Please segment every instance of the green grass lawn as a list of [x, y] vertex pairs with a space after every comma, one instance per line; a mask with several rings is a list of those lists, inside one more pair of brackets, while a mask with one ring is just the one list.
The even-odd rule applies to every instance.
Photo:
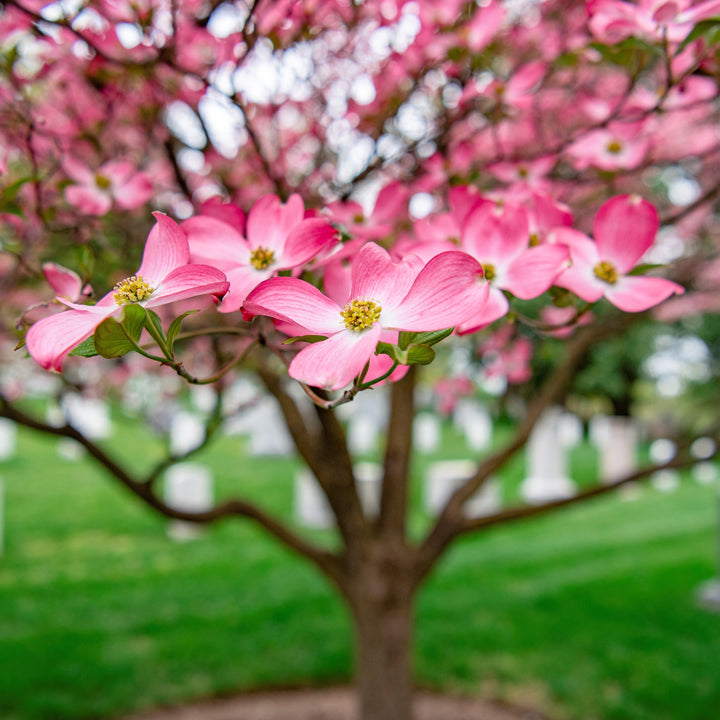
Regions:
[[[246, 523], [227, 521], [209, 529], [198, 541], [177, 544], [166, 537], [165, 524], [87, 460], [74, 463], [58, 458], [55, 440], [21, 432], [18, 456], [0, 467], [5, 484], [6, 550], [0, 561], [0, 717], [4, 720], [54, 720], [114, 717], [158, 705], [272, 685], [311, 685], [345, 681], [350, 677], [352, 652], [348, 618], [330, 586], [308, 565]], [[417, 609], [416, 667], [418, 682], [431, 687], [490, 696], [541, 707], [556, 717], [589, 720], [713, 720], [720, 717], [720, 616], [697, 608], [693, 597], [699, 584], [715, 573], [716, 491], [687, 480], [678, 492], [666, 495], [647, 489], [634, 503], [608, 497], [565, 512], [466, 539], [451, 551], [421, 592]], [[243, 493], [280, 515], [291, 516], [293, 460], [245, 459], [239, 439], [225, 438], [198, 459], [212, 466], [220, 495]], [[108, 445], [132, 450], [135, 467], [147, 467], [159, 453], [159, 444], [130, 423], [124, 423]], [[592, 479], [593, 453], [584, 447], [573, 455], [573, 466], [587, 484]], [[503, 476], [508, 500], [513, 498], [522, 473], [522, 461], [515, 461]], [[446, 456], [460, 455], [461, 441], [446, 427]], [[417, 498], [424, 464], [435, 458], [419, 458], [415, 468]], [[418, 511], [412, 521], [417, 530], [424, 522]]]

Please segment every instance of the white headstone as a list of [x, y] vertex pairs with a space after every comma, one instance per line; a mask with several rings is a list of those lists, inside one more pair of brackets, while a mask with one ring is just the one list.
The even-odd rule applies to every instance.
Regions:
[[[677, 450], [677, 446], [672, 440], [665, 438], [661, 438], [652, 442], [649, 448], [649, 457], [652, 463], [659, 464], [666, 463], [675, 457]], [[656, 489], [662, 492], [672, 492], [679, 486], [680, 480], [680, 476], [677, 470], [673, 469], [663, 469], [652, 474], [650, 482]]]
[[[467, 480], [475, 474], [478, 466], [473, 461], [465, 460], [438, 461], [428, 467], [425, 477], [425, 507], [431, 514], [439, 514], [453, 493]], [[465, 516], [474, 517], [493, 514], [501, 508], [499, 485], [495, 478], [488, 478], [480, 489], [465, 503], [464, 510]]]
[[694, 480], [700, 484], [705, 485], [710, 485], [717, 481], [720, 474], [715, 463], [707, 461], [703, 461], [695, 464], [691, 469], [691, 474]]
[[204, 423], [197, 416], [185, 411], [180, 411], [175, 413], [172, 417], [170, 425], [170, 451], [173, 456], [177, 457], [181, 457], [198, 448], [204, 441], [206, 432]]
[[610, 483], [632, 473], [637, 470], [637, 447], [639, 436], [639, 431], [635, 422], [632, 418], [620, 416], [604, 416], [602, 423], [602, 432], [597, 432], [592, 434], [593, 441], [598, 447], [600, 458], [600, 477], [603, 482]]
[[373, 453], [377, 447], [379, 432], [379, 427], [376, 420], [370, 415], [362, 414], [351, 417], [348, 425], [347, 434], [347, 441], [350, 452], [355, 455], [363, 455]]
[[[211, 509], [213, 505], [213, 480], [211, 472], [207, 467], [195, 463], [183, 462], [171, 466], [165, 474], [164, 498], [167, 505], [176, 510], [187, 512], [204, 512]], [[168, 535], [175, 540], [189, 540], [198, 537], [202, 531], [201, 525], [187, 521], [172, 520], [168, 526]]]
[[295, 516], [298, 522], [307, 527], [318, 529], [324, 529], [333, 527], [335, 523], [333, 513], [330, 506], [315, 477], [308, 468], [303, 467], [295, 475]]
[[190, 398], [190, 402], [193, 408], [198, 412], [205, 415], [212, 413], [215, 407], [217, 396], [216, 392], [210, 385], [194, 385], [189, 388]]
[[582, 421], [578, 416], [573, 413], [567, 412], [562, 412], [558, 418], [558, 433], [559, 439], [562, 445], [567, 448], [574, 448], [582, 442], [584, 429]]
[[417, 448], [420, 453], [433, 453], [439, 448], [441, 440], [441, 427], [439, 419], [435, 414], [427, 412], [422, 412], [417, 415], [413, 422], [413, 445]]
[[715, 441], [709, 437], [699, 437], [692, 444], [690, 450], [692, 457], [700, 461], [693, 466], [690, 471], [693, 478], [700, 484], [707, 485], [714, 483], [718, 478], [719, 474], [718, 469], [716, 464], [709, 459], [715, 455], [717, 448]]
[[90, 440], [100, 440], [109, 437], [112, 432], [112, 425], [109, 407], [107, 403], [99, 399], [93, 398], [86, 398], [77, 394], [65, 394], [61, 400], [61, 406], [68, 423]]
[[571, 497], [576, 493], [576, 487], [570, 478], [568, 473], [566, 448], [561, 441], [560, 432], [560, 418], [563, 413], [562, 408], [547, 408], [540, 417], [532, 431], [526, 447], [526, 476], [521, 486], [521, 493], [524, 500], [531, 504], [538, 504]]
[[380, 512], [383, 468], [379, 463], [361, 462], [353, 465], [353, 472], [355, 477], [358, 496], [364, 513], [368, 518], [376, 518]]
[[474, 400], [466, 398], [459, 401], [453, 413], [453, 423], [456, 429], [464, 435], [468, 448], [477, 452], [487, 449], [491, 445], [493, 426], [492, 419], [486, 408], [480, 405]]
[[250, 414], [253, 421], [250, 431], [249, 453], [253, 456], [275, 456], [280, 457], [290, 455], [294, 450], [294, 445], [281, 412], [275, 401], [271, 398], [266, 398], [266, 400], [253, 409]]
[[8, 460], [14, 456], [17, 448], [17, 427], [14, 422], [6, 418], [0, 418], [0, 461]]
[[65, 437], [58, 440], [56, 450], [58, 456], [67, 461], [71, 462], [75, 462], [81, 459], [85, 454], [85, 448], [74, 439]]

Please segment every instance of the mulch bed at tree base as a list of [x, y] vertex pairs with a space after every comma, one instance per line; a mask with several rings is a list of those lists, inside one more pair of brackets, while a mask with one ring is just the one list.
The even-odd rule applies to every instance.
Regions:
[[[313, 689], [266, 691], [228, 698], [204, 701], [133, 716], [125, 720], [356, 720], [355, 692], [351, 687], [335, 687], [324, 689]], [[416, 708], [417, 720], [546, 720], [545, 716], [533, 710], [523, 709], [487, 700], [419, 691], [416, 695]]]

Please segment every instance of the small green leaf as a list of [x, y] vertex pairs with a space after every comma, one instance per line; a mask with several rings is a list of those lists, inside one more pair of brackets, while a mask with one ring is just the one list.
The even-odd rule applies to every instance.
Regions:
[[716, 27], [720, 25], [720, 18], [716, 17], [701, 21], [695, 26], [681, 43], [676, 52], [675, 55], [679, 55], [687, 46], [707, 33], [711, 33]]
[[399, 364], [407, 364], [407, 351], [401, 350], [398, 346], [383, 342], [378, 342], [375, 353], [376, 355], [385, 354], [389, 356], [393, 361]]
[[94, 340], [96, 349], [99, 355], [105, 358], [111, 358], [120, 357], [136, 349], [138, 343], [131, 338], [126, 328], [112, 317], [103, 321], [96, 329]]
[[399, 333], [398, 346], [400, 349], [405, 350], [415, 338], [416, 334], [418, 334], [414, 332], [402, 331]]
[[627, 275], [635, 276], [640, 275], [645, 275], [650, 271], [654, 269], [665, 267], [666, 266], [662, 264], [644, 263], [637, 266], [627, 273]]
[[407, 351], [407, 359], [405, 364], [412, 365], [418, 364], [423, 365], [431, 364], [435, 357], [435, 351], [430, 346], [422, 344], [412, 344]]
[[94, 357], [98, 355], [98, 352], [95, 346], [95, 341], [92, 335], [77, 346], [69, 353], [71, 356], [90, 357]]
[[451, 335], [454, 329], [455, 328], [447, 328], [449, 329], [417, 333], [413, 339], [414, 343], [430, 346], [434, 345]]
[[174, 319], [168, 329], [167, 338], [168, 345], [171, 351], [173, 351], [174, 343], [181, 329], [182, 321], [188, 316], [199, 311], [197, 310], [191, 310], [184, 313], [180, 316]]
[[[166, 341], [166, 337], [162, 325], [161, 319], [159, 317], [154, 311], [150, 310], [146, 310], [147, 318], [147, 322], [151, 322], [153, 327], [158, 334]], [[150, 331], [150, 328], [147, 329]]]
[[136, 344], [139, 340], [146, 322], [147, 312], [144, 307], [134, 304], [123, 305], [123, 314], [121, 322], [129, 337]]
[[315, 343], [320, 342], [327, 339], [327, 336], [321, 335], [306, 335], [302, 336], [298, 336], [289, 338], [284, 341], [283, 344], [291, 344], [297, 342]]

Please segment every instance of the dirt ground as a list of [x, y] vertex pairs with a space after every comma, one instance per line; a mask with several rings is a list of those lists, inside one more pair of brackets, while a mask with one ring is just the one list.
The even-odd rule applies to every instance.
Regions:
[[[313, 689], [261, 692], [230, 698], [207, 701], [157, 711], [147, 714], [133, 716], [125, 720], [356, 720], [353, 690], [346, 686], [326, 689]], [[417, 720], [546, 720], [538, 712], [503, 705], [484, 700], [443, 695], [420, 691], [416, 697]]]

